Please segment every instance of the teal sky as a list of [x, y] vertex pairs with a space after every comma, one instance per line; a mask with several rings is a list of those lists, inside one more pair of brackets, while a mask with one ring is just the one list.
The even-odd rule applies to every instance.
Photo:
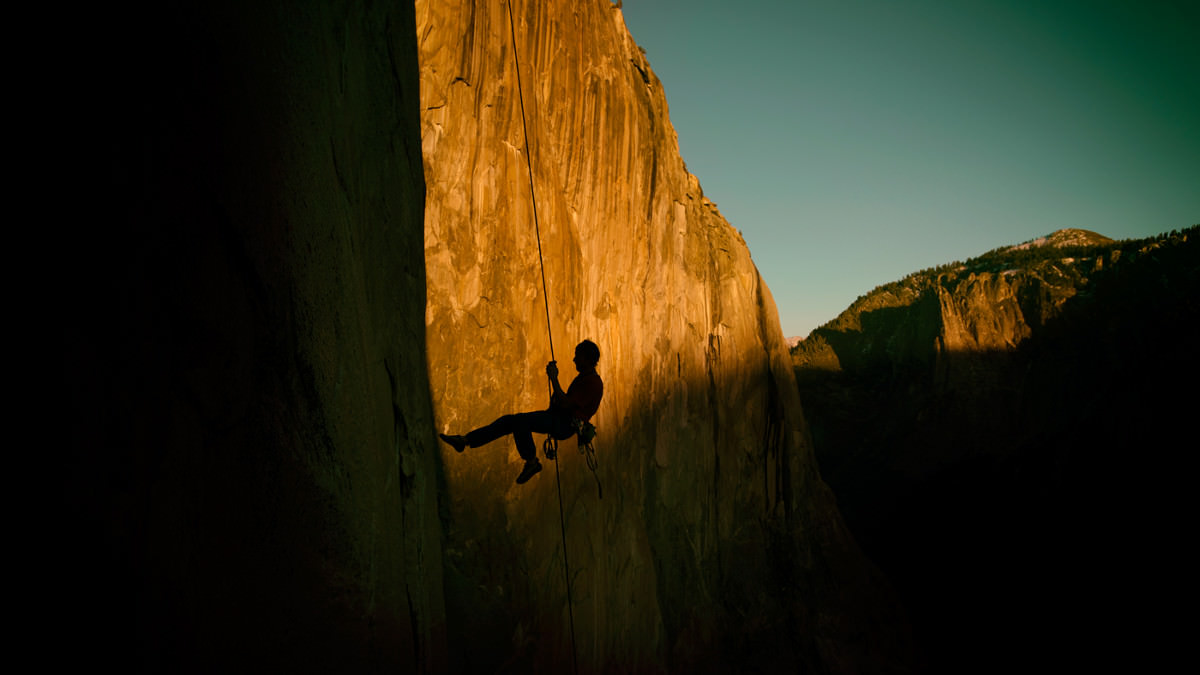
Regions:
[[741, 231], [778, 304], [784, 335], [800, 336], [831, 319], [863, 293], [906, 274], [1072, 226], [1124, 240], [1200, 224], [1200, 3], [1135, 0], [1116, 2], [789, 0], [624, 0], [626, 24], [664, 86], [685, 163], [730, 223]]

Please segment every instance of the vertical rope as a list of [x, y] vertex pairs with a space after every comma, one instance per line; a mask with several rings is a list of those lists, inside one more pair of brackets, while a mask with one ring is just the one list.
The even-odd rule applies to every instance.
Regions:
[[[548, 299], [548, 294], [537, 213], [537, 207], [528, 132], [524, 105], [517, 46], [511, 0], [507, 4], [512, 42], [514, 63], [516, 72], [528, 175], [541, 274], [548, 336], [550, 342], [551, 360], [555, 360]], [[572, 598], [570, 569], [568, 561], [564, 511], [556, 442], [547, 438], [547, 443], [553, 443], [554, 449], [556, 481], [560, 516], [560, 526], [569, 618], [574, 673], [579, 673]], [[548, 382], [551, 395], [553, 395], [553, 386]]]

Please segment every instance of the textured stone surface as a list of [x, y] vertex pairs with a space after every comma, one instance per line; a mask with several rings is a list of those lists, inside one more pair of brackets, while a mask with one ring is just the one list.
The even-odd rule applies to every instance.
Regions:
[[66, 591], [49, 626], [70, 625], [70, 645], [48, 659], [86, 659], [86, 667], [155, 672], [440, 672], [446, 665], [435, 442], [424, 355], [423, 193], [417, 112], [418, 88], [413, 11], [401, 3], [307, 3], [301, 12], [289, 3], [183, 2], [145, 12], [134, 6], [105, 7], [84, 20], [86, 53], [78, 61], [87, 85], [70, 91], [86, 103], [70, 158], [89, 212], [57, 243], [65, 292], [55, 302], [69, 433], [58, 482], [66, 509], [57, 560], [69, 563], [50, 592]]
[[[427, 327], [430, 379], [439, 431], [461, 433], [514, 410], [541, 409], [548, 400], [543, 366], [551, 355], [527, 165], [531, 160], [554, 350], [569, 378], [571, 349], [583, 337], [599, 343], [606, 397], [596, 418], [603, 499], [571, 441], [563, 444], [561, 482], [580, 665], [586, 671], [724, 670], [734, 664], [773, 671], [807, 666], [842, 673], [894, 655], [881, 627], [894, 617], [887, 593], [855, 548], [816, 469], [774, 303], [744, 244], [683, 165], [659, 81], [625, 27], [620, 10], [605, 0], [512, 3], [531, 154], [526, 156], [509, 18], [501, 0], [450, 3], [417, 1], [426, 202]], [[487, 671], [508, 663], [554, 671], [570, 661], [568, 620], [554, 464], [523, 487], [512, 484], [520, 465], [510, 441], [459, 455], [443, 448], [447, 496], [447, 603], [464, 667]]]

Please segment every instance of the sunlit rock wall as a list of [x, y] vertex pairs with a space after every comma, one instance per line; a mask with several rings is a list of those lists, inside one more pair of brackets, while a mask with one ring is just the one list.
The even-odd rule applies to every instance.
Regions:
[[[552, 671], [569, 663], [572, 655], [556, 479], [561, 484], [580, 668], [586, 671], [727, 669], [732, 665], [789, 669], [805, 663], [841, 673], [891, 652], [877, 629], [891, 618], [889, 601], [847, 535], [814, 463], [776, 308], [739, 234], [724, 220], [681, 161], [661, 84], [609, 0], [514, 2], [512, 7], [529, 144], [527, 156], [513, 43], [505, 2], [416, 2], [426, 183], [427, 332], [430, 379], [439, 432], [463, 433], [510, 411], [544, 408], [548, 398], [543, 366], [554, 351], [569, 382], [572, 348], [585, 337], [599, 344], [606, 397], [597, 416], [600, 490], [570, 440], [560, 459], [523, 487], [512, 483], [521, 465], [509, 440], [459, 455], [443, 447], [448, 500], [447, 604], [462, 667], [484, 671], [515, 663]], [[550, 318], [547, 322], [527, 161], [531, 164]], [[865, 625], [866, 607], [887, 607]]]
[[423, 206], [414, 15], [403, 3], [243, 3], [219, 1], [102, 7], [66, 23], [86, 28], [66, 87], [79, 115], [60, 130], [74, 141], [63, 154], [63, 202], [85, 207], [78, 218], [52, 228], [56, 282], [51, 335], [62, 340], [56, 411], [68, 429], [54, 441], [56, 505], [67, 511], [54, 527], [48, 630], [71, 636], [46, 662], [140, 672], [443, 672], [446, 665], [436, 450], [424, 352]]

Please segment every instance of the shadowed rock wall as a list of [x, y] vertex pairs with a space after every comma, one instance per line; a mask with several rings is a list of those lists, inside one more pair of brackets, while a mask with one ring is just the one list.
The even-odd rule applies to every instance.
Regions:
[[794, 354], [821, 465], [855, 534], [901, 592], [924, 655], [924, 673], [1005, 673], [1023, 670], [1032, 662], [1053, 670], [1160, 670], [1173, 660], [1182, 628], [1157, 606], [1192, 582], [1180, 533], [1190, 524], [1191, 473], [1183, 469], [1180, 440], [1189, 435], [1194, 404], [1178, 383], [1195, 381], [1200, 368], [1193, 342], [1200, 309], [1200, 243], [1196, 228], [1134, 242], [1094, 241], [1087, 250], [1063, 252], [1048, 248], [1029, 258], [1016, 246], [932, 273], [920, 273], [873, 291], [798, 346]]
[[435, 449], [424, 352], [424, 270], [421, 240], [423, 197], [417, 112], [418, 90], [413, 9], [400, 3], [187, 2], [155, 7], [106, 7], [79, 21], [88, 32], [69, 95], [79, 103], [79, 140], [70, 153], [80, 188], [68, 197], [89, 211], [59, 243], [65, 292], [56, 301], [69, 429], [59, 480], [65, 512], [61, 556], [72, 568], [56, 576], [72, 635], [66, 657], [154, 672], [309, 672], [442, 671], [447, 663]]
[[[596, 418], [603, 499], [572, 441], [565, 442], [560, 469], [580, 666], [585, 672], [700, 671], [745, 668], [846, 672], [899, 654], [880, 628], [895, 617], [888, 597], [846, 533], [829, 492], [817, 474], [774, 303], [741, 238], [703, 193], [679, 155], [661, 84], [624, 26], [621, 11], [605, 0], [512, 3], [531, 154], [526, 154], [509, 18], [502, 0], [448, 3], [420, 0], [416, 4], [421, 70], [422, 135], [427, 187], [425, 243], [428, 291], [426, 316], [430, 377], [439, 432], [463, 433], [508, 412], [545, 408], [547, 392], [543, 367], [554, 349], [567, 384], [573, 346], [584, 337], [599, 343], [606, 397]], [[510, 440], [459, 455], [443, 447], [449, 505], [446, 558], [447, 602], [460, 667], [484, 671], [510, 666], [554, 672], [570, 666], [571, 650], [554, 463], [523, 487], [512, 483], [521, 466]], [[532, 166], [554, 344], [548, 335], [527, 163]]]

